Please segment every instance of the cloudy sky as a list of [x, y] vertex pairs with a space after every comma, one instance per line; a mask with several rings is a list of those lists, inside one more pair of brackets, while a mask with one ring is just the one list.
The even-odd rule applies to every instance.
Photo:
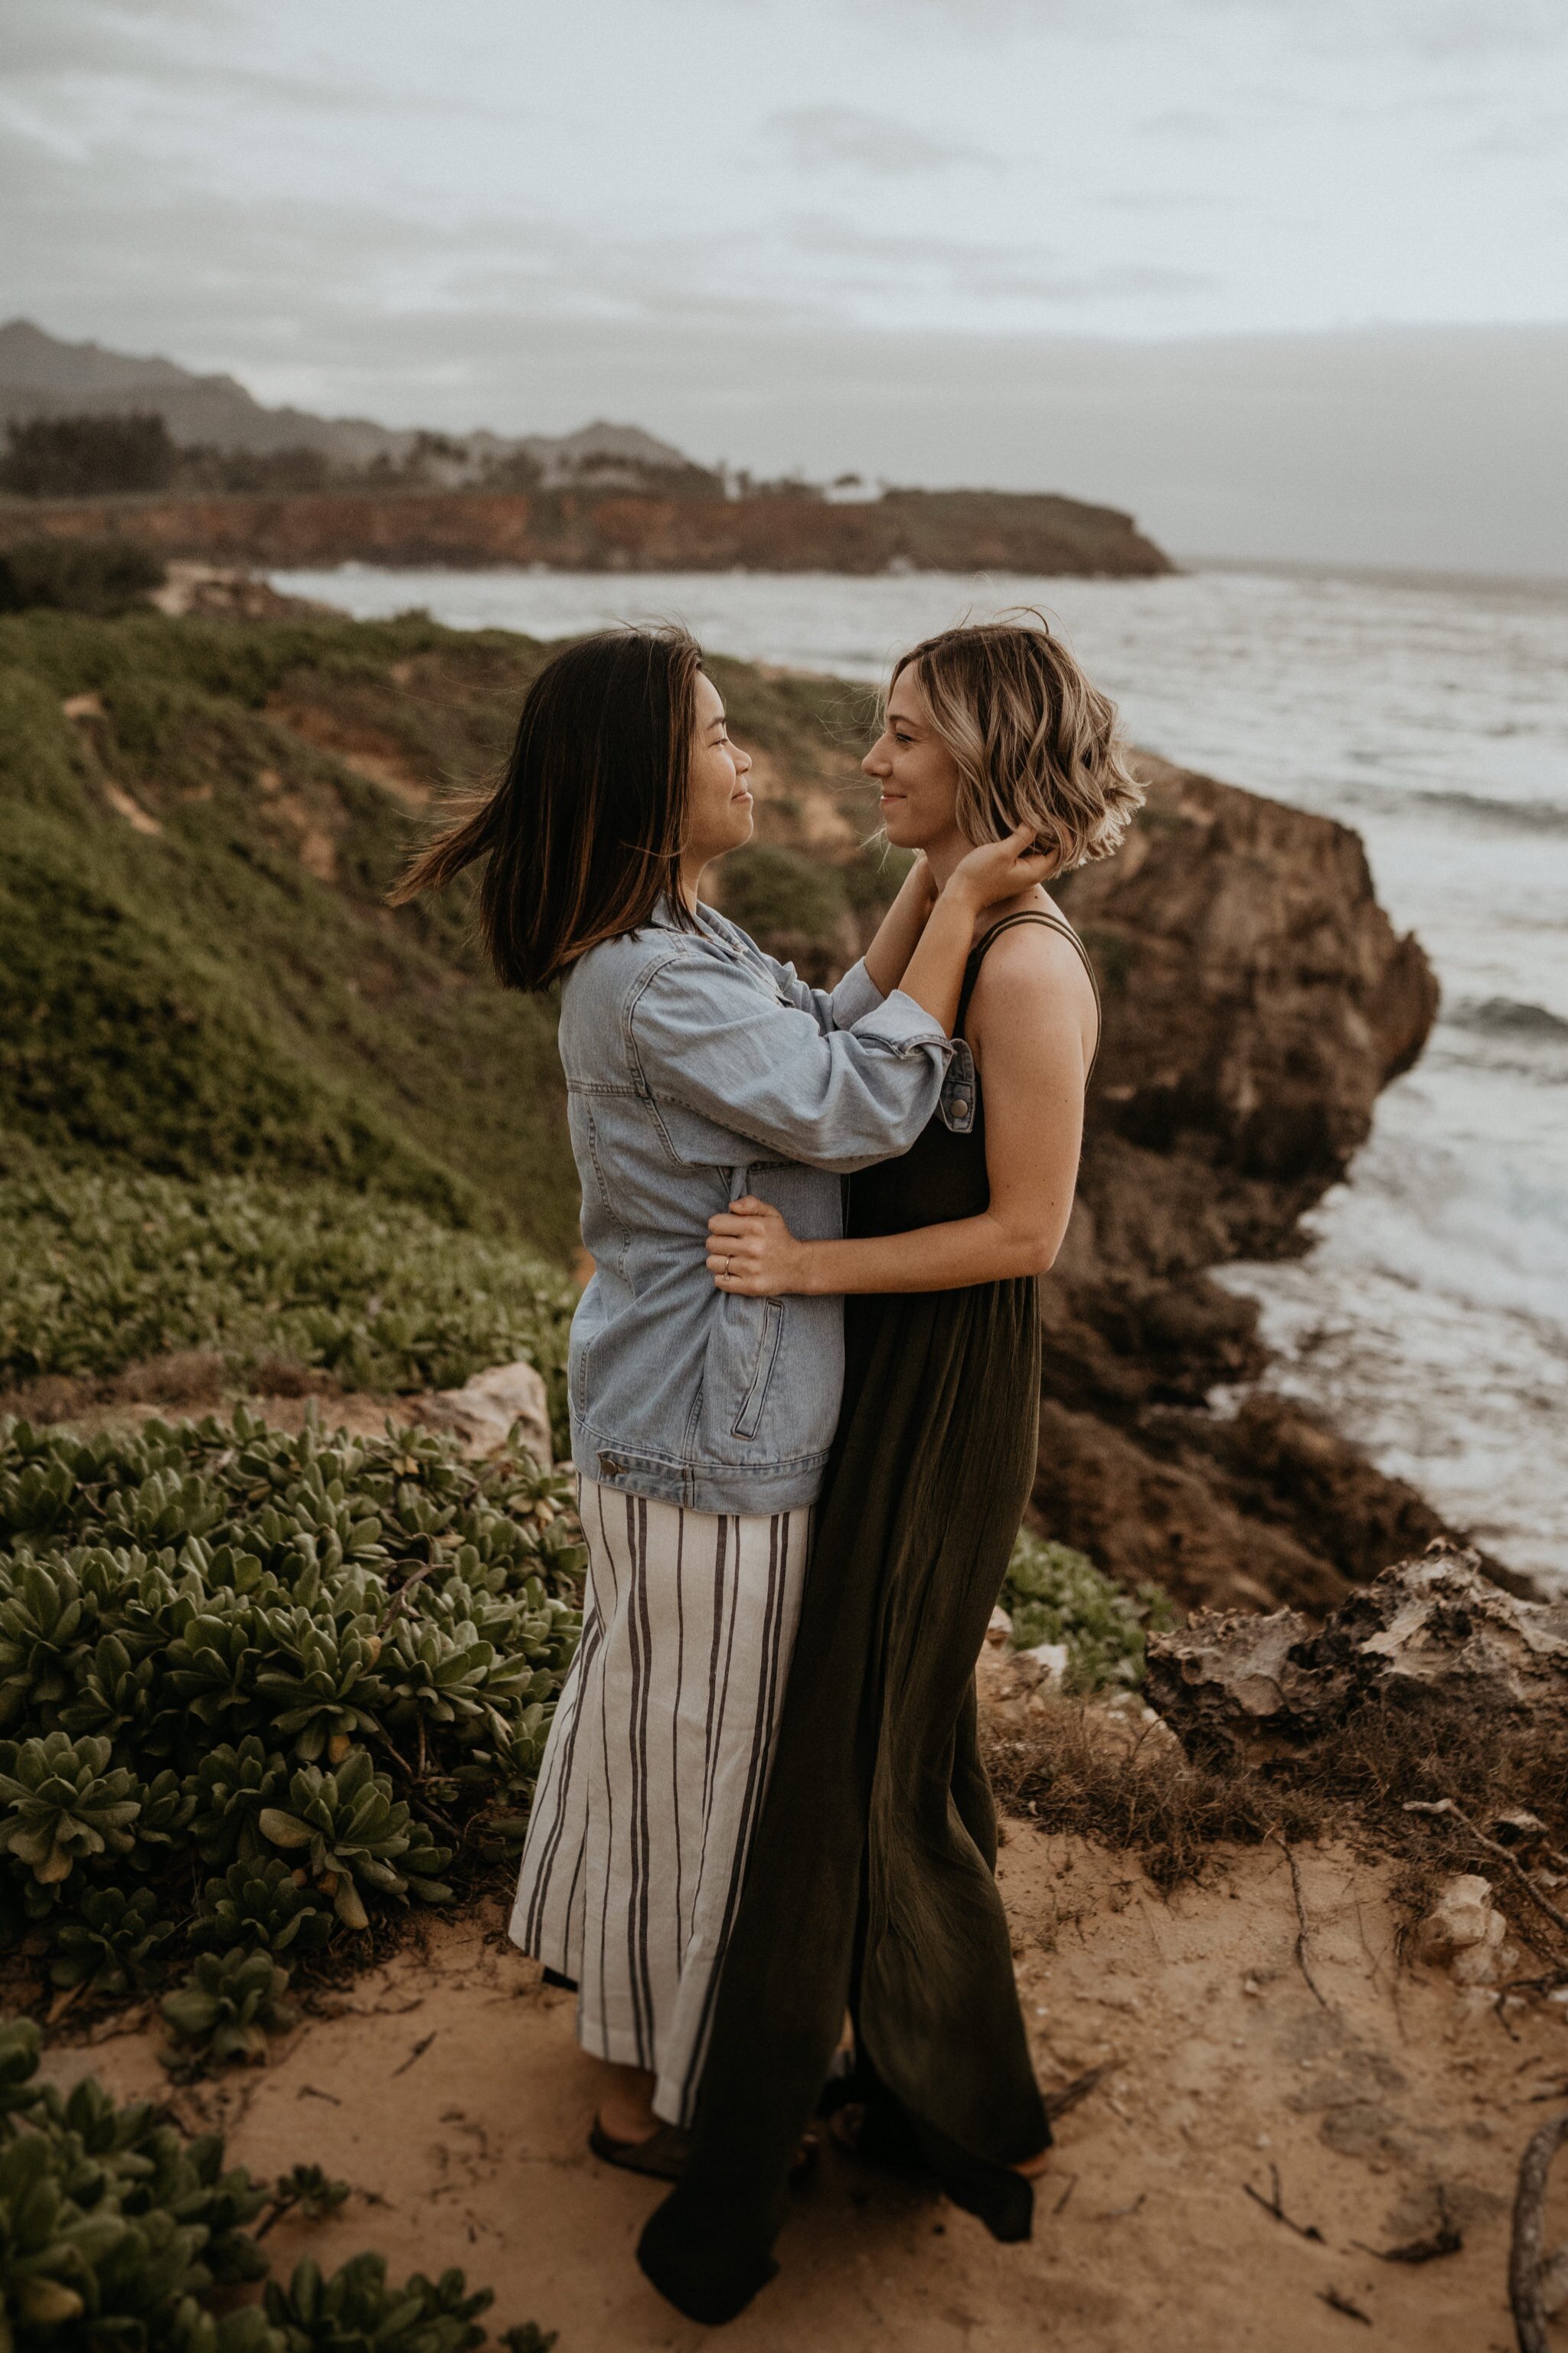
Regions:
[[1561, 474], [1568, 386], [1568, 8], [1562, 0], [0, 0], [0, 312], [241, 376], [261, 397], [400, 422], [559, 430], [600, 413], [646, 423], [709, 459], [929, 480], [993, 480], [1117, 499], [1191, 549], [1568, 571], [1568, 512], [1542, 477]]

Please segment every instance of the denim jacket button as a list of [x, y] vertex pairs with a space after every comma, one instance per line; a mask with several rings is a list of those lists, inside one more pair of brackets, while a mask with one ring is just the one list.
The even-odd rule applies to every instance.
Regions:
[[619, 1475], [623, 1471], [624, 1467], [619, 1458], [612, 1453], [600, 1452], [599, 1466], [602, 1473], [606, 1476]]
[[960, 1095], [954, 1098], [952, 1107], [955, 1116], [963, 1117], [968, 1115], [971, 1107], [968, 1097]]

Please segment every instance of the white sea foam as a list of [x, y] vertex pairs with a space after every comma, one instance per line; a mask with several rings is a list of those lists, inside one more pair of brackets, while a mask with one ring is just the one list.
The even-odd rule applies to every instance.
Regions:
[[1314, 1403], [1509, 1561], [1568, 1584], [1568, 591], [1456, 582], [1404, 584], [1211, 570], [1175, 579], [1123, 582], [915, 575], [854, 580], [836, 575], [387, 573], [350, 566], [331, 574], [275, 575], [276, 585], [373, 617], [419, 606], [456, 627], [505, 626], [549, 638], [620, 619], [681, 617], [717, 650], [859, 678], [879, 676], [892, 650], [953, 619], [1027, 602], [1044, 607], [1123, 707], [1135, 739], [1179, 761], [1354, 825], [1364, 839], [1381, 898], [1397, 923], [1417, 931], [1443, 983], [1445, 1011], [1420, 1066], [1384, 1094], [1371, 1143], [1309, 1222], [1317, 1247], [1300, 1262], [1229, 1269], [1225, 1279], [1261, 1300], [1267, 1336], [1281, 1352], [1274, 1384]]

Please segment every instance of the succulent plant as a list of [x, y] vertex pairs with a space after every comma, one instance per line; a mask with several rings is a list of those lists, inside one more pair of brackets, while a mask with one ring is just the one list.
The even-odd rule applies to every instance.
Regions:
[[1117, 1686], [1136, 1688], [1143, 1679], [1146, 1632], [1165, 1630], [1173, 1620], [1169, 1599], [1157, 1585], [1142, 1583], [1130, 1593], [1099, 1570], [1088, 1556], [1057, 1542], [1045, 1541], [1025, 1528], [1016, 1540], [1001, 1600], [1012, 1618], [1011, 1646], [1020, 1650], [1044, 1643], [1065, 1645], [1068, 1652], [1066, 1687], [1079, 1693]]
[[278, 1956], [289, 1949], [302, 1951], [320, 1948], [330, 1934], [331, 1922], [312, 1892], [300, 1885], [289, 1865], [275, 1855], [254, 1863], [235, 1862], [222, 1878], [207, 1881], [197, 1914], [189, 1926], [190, 1941], [198, 1950], [263, 1949]]
[[205, 1534], [223, 1517], [223, 1498], [202, 1478], [181, 1474], [181, 1467], [172, 1465], [153, 1470], [134, 1488], [120, 1488], [107, 1499], [103, 1516], [108, 1526], [129, 1535], [136, 1543], [157, 1545]]
[[388, 2285], [384, 2256], [370, 2252], [354, 2257], [326, 2279], [311, 2258], [297, 2264], [286, 2290], [276, 2279], [268, 2283], [264, 2306], [268, 2319], [284, 2334], [289, 2353], [466, 2353], [486, 2335], [476, 2317], [494, 2300], [489, 2290], [468, 2291], [464, 2274], [454, 2267], [434, 2283], [416, 2273], [399, 2289]]
[[42, 2050], [42, 2033], [32, 2020], [11, 2020], [0, 2025], [0, 2132], [8, 2129], [14, 2116], [31, 2113], [44, 2094], [34, 2081]]
[[134, 1776], [125, 1767], [110, 1767], [110, 1742], [88, 1736], [76, 1744], [62, 1731], [5, 1746], [9, 1759], [0, 1766], [0, 1799], [10, 1809], [0, 1827], [0, 1845], [46, 1885], [65, 1881], [79, 1860], [105, 1853], [127, 1854], [135, 1841], [130, 1827], [141, 1809]]
[[115, 1743], [134, 1733], [140, 1745], [146, 1740], [149, 1718], [155, 1705], [158, 1667], [152, 1655], [136, 1660], [120, 1633], [105, 1633], [90, 1651], [84, 1648], [76, 1662], [75, 1690], [59, 1710], [59, 1727], [72, 1735], [101, 1735]]
[[368, 1621], [352, 1620], [344, 1628], [322, 1623], [306, 1608], [268, 1612], [267, 1635], [273, 1661], [257, 1677], [257, 1692], [269, 1703], [277, 1733], [291, 1737], [294, 1754], [305, 1764], [317, 1762], [332, 1741], [338, 1743], [340, 1757], [356, 1733], [376, 1733], [380, 1728], [376, 1709], [384, 1694], [373, 1673], [383, 1645]]
[[260, 1727], [265, 1714], [254, 1696], [258, 1658], [255, 1611], [243, 1598], [223, 1596], [190, 1621], [183, 1635], [168, 1647], [165, 1668], [172, 1690], [193, 1716], [209, 1731], [244, 1736]]
[[[309, 1857], [309, 1869], [347, 1927], [362, 1930], [369, 1925], [361, 1888], [402, 1898], [410, 1885], [400, 1865], [415, 1841], [407, 1805], [393, 1799], [391, 1780], [374, 1771], [368, 1751], [356, 1748], [335, 1774], [307, 1766], [291, 1777], [288, 1808], [265, 1809], [258, 1819], [261, 1831], [277, 1847]], [[418, 1893], [440, 1884], [435, 1876], [448, 1857], [421, 1831], [416, 1848]]]
[[141, 1983], [145, 1966], [160, 1946], [174, 1934], [174, 1923], [159, 1917], [158, 1896], [145, 1886], [129, 1894], [116, 1886], [83, 1890], [75, 1915], [60, 1920], [56, 1932], [57, 1953], [49, 1970], [55, 1987], [66, 1989], [80, 1986], [100, 1994], [123, 1994]]
[[273, 1962], [268, 1953], [236, 1951], [201, 1954], [183, 1986], [163, 1999], [162, 2012], [178, 2042], [215, 2065], [234, 2058], [251, 2060], [265, 2057], [267, 2031], [281, 2031], [295, 2022], [296, 2012], [284, 1998], [289, 1972]]
[[95, 1614], [91, 1601], [82, 1597], [77, 1577], [68, 1563], [58, 1559], [46, 1564], [28, 1558], [21, 1563], [0, 1602], [0, 1725], [15, 1722], [19, 1715], [44, 1716], [54, 1729], [48, 1712], [59, 1707], [71, 1694], [73, 1655], [90, 1641]]
[[283, 2213], [297, 2209], [310, 2221], [321, 2221], [336, 2211], [350, 2197], [349, 2183], [328, 2177], [319, 2164], [296, 2164], [289, 2173], [278, 2176], [273, 2191], [268, 2223]]
[[[494, 1679], [505, 1685], [506, 1677], [493, 1678], [496, 1656], [493, 1643], [479, 1639], [470, 1620], [449, 1628], [427, 1622], [417, 1626], [405, 1617], [393, 1627], [379, 1667], [387, 1695], [386, 1722], [395, 1728], [422, 1720], [426, 1726], [477, 1717], [482, 1711], [487, 1686]], [[519, 1662], [521, 1673], [526, 1678], [527, 1666]]]
[[0, 2148], [0, 2310], [25, 2334], [55, 2328], [82, 2317], [97, 2301], [97, 2276], [126, 2230], [117, 2211], [85, 2214], [66, 2196], [60, 2180], [57, 2150], [43, 2134], [26, 2133], [10, 2137]]
[[164, 2353], [288, 2353], [283, 2333], [272, 2326], [259, 2306], [243, 2306], [224, 2314], [213, 2315], [190, 2295], [182, 2298], [165, 2325]]
[[206, 1863], [226, 1862], [232, 1855], [246, 1862], [258, 1862], [268, 1852], [258, 1826], [258, 1813], [286, 1792], [289, 1768], [282, 1755], [266, 1750], [260, 1738], [251, 1734], [236, 1747], [225, 1745], [205, 1756], [184, 1785], [195, 1806], [190, 1830], [198, 1852]]
[[162, 1860], [155, 1851], [185, 1842], [185, 1834], [195, 1814], [195, 1799], [172, 1767], [165, 1767], [140, 1788], [141, 1809], [135, 1822], [135, 1846], [132, 1861], [144, 1869]]
[[221, 2135], [210, 2134], [193, 2138], [180, 2150], [181, 2178], [174, 2189], [174, 2208], [182, 2220], [201, 2221], [208, 2234], [202, 2250], [202, 2263], [218, 2287], [260, 2279], [267, 2272], [266, 2257], [247, 2230], [271, 2201], [245, 2168], [225, 2168], [225, 2144]]
[[0, 1478], [0, 1530], [8, 1536], [43, 1535], [68, 1518], [76, 1476], [74, 1463], [57, 1453], [28, 1461]]

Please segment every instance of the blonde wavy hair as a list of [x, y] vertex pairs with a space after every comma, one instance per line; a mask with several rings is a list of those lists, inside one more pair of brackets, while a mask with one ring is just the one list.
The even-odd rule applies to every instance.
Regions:
[[1129, 766], [1115, 703], [1093, 685], [1039, 612], [1029, 607], [988, 622], [954, 627], [921, 642], [899, 658], [887, 693], [905, 671], [913, 670], [934, 733], [951, 754], [961, 775], [955, 813], [960, 832], [974, 845], [1001, 839], [1026, 822], [1060, 871], [1114, 854], [1146, 792]]

